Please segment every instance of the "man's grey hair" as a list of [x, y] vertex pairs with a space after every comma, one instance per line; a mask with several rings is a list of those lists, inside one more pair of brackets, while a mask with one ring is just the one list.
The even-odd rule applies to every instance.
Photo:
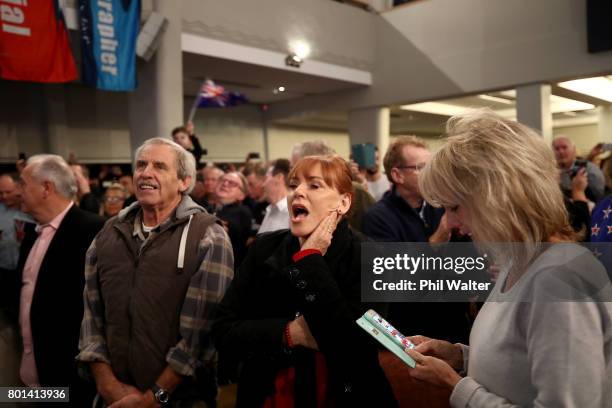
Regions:
[[335, 150], [329, 146], [328, 146], [326, 142], [322, 140], [317, 140], [315, 141], [310, 141], [302, 143], [299, 148], [299, 151], [294, 151], [300, 159], [307, 156], [324, 156], [337, 154]]
[[41, 154], [30, 157], [27, 161], [26, 166], [32, 166], [32, 170], [31, 174], [33, 179], [41, 183], [47, 181], [53, 183], [58, 194], [68, 199], [72, 200], [76, 196], [77, 188], [76, 180], [72, 170], [64, 159], [60, 155], [46, 154]]
[[565, 135], [558, 135], [554, 137], [552, 142], [553, 148], [555, 143], [555, 142], [559, 140], [563, 140], [567, 141], [570, 146], [571, 147], [575, 147], [575, 142], [567, 136]]
[[142, 145], [137, 148], [134, 159], [133, 168], [136, 169], [136, 162], [144, 149], [150, 146], [157, 145], [164, 145], [169, 147], [175, 152], [175, 162], [177, 169], [177, 177], [181, 180], [186, 180], [188, 176], [192, 178], [187, 189], [181, 193], [184, 195], [188, 195], [194, 188], [196, 180], [196, 165], [194, 156], [189, 152], [177, 143], [169, 139], [159, 137], [146, 140]]

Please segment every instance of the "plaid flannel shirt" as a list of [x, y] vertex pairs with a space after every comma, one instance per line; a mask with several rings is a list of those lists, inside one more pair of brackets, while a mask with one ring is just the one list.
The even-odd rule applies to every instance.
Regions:
[[[192, 276], [180, 314], [180, 341], [167, 352], [166, 359], [168, 365], [177, 373], [184, 376], [193, 376], [198, 365], [212, 363], [216, 355], [210, 336], [212, 321], [212, 312], [220, 302], [233, 277], [233, 253], [231, 243], [224, 229], [219, 224], [212, 224], [206, 231], [200, 242], [200, 249], [204, 255], [203, 260], [197, 272]], [[101, 302], [95, 238], [86, 254], [84, 301], [84, 316], [81, 327], [77, 360], [84, 363], [100, 361], [110, 364], [110, 357], [105, 338], [105, 326], [103, 308]], [[134, 235], [143, 245], [146, 241], [142, 232], [140, 217], [137, 216], [134, 225]]]

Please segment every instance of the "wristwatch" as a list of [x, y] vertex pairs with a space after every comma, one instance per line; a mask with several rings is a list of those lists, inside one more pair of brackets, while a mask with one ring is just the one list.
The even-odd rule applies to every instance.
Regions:
[[170, 393], [166, 390], [161, 387], [157, 384], [155, 384], [151, 387], [151, 391], [152, 391], [156, 401], [158, 403], [163, 407], [169, 406], [168, 405], [170, 398]]

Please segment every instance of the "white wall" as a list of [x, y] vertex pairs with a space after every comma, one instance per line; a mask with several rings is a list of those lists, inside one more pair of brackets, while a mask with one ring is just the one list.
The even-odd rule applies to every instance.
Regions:
[[[65, 156], [73, 152], [82, 162], [129, 162], [131, 149], [127, 116], [127, 97], [122, 93], [99, 92], [77, 85], [53, 86], [5, 81], [0, 81], [0, 141], [0, 162], [13, 163], [21, 151], [30, 156], [37, 153], [51, 152], [50, 133], [55, 129], [61, 150], [56, 152]], [[195, 118], [196, 130], [203, 146], [207, 148], [210, 154], [203, 159], [218, 162], [238, 162], [243, 160], [249, 152], [255, 151], [265, 157], [265, 149], [262, 114], [258, 106], [243, 106], [229, 109], [199, 109]], [[347, 131], [320, 130], [271, 124], [268, 129], [268, 151], [270, 160], [283, 157], [288, 158], [294, 145], [309, 140], [323, 139], [342, 156], [348, 158], [350, 150], [350, 141]], [[599, 140], [597, 124], [559, 128], [555, 128], [554, 135], [565, 134], [575, 141], [580, 154], [587, 154]], [[54, 117], [49, 110], [49, 94], [60, 95], [60, 102], [65, 108], [59, 117]], [[443, 139], [420, 134], [434, 151], [443, 143]], [[191, 106], [191, 100], [185, 100], [185, 107]]]
[[358, 69], [369, 70], [374, 63], [375, 45], [375, 23], [377, 15], [329, 0], [181, 0], [183, 19], [183, 31], [201, 36], [284, 53], [291, 51], [293, 42], [297, 40], [305, 41], [311, 45], [311, 59]]
[[21, 151], [29, 156], [40, 153], [56, 153], [65, 156], [73, 152], [82, 162], [130, 162], [129, 130], [127, 120], [127, 97], [122, 93], [100, 92], [74, 84], [64, 85], [52, 85], [34, 84], [6, 81], [0, 81], [0, 106], [2, 106], [0, 120], [0, 161], [12, 163]]
[[[81, 162], [92, 163], [130, 162], [130, 144], [128, 114], [128, 98], [124, 93], [102, 92], [75, 84], [50, 86], [41, 84], [30, 84], [0, 80], [0, 162], [14, 163], [19, 153], [24, 152], [29, 156], [39, 153], [56, 153], [65, 156], [73, 152]], [[208, 149], [209, 154], [203, 159], [218, 162], [241, 162], [249, 152], [259, 152], [263, 158], [265, 153], [262, 111], [256, 106], [242, 106], [228, 109], [199, 109], [195, 118], [196, 132], [203, 146]], [[347, 132], [339, 132], [270, 125], [268, 133], [269, 159], [289, 158], [292, 147], [296, 144], [309, 140], [326, 140], [341, 156], [349, 158], [349, 141]], [[185, 99], [186, 110], [191, 106], [191, 99]], [[49, 140], [55, 137], [54, 144]]]
[[273, 127], [268, 128], [268, 137], [270, 149], [270, 159], [285, 158], [290, 159], [292, 149], [296, 144], [308, 141], [323, 140], [341, 156], [347, 160], [350, 153], [350, 145], [348, 132], [328, 131], [324, 130], [289, 127], [284, 126], [278, 127]]
[[29, 155], [33, 152], [42, 152], [47, 146], [46, 133], [46, 116], [45, 103], [42, 97], [42, 84], [29, 84], [0, 80], [0, 161], [11, 163], [16, 161], [19, 152], [24, 152]]
[[406, 38], [409, 43], [431, 60], [432, 64], [439, 69], [441, 74], [465, 91], [476, 91], [565, 78], [608, 71], [612, 66], [612, 53], [588, 54], [587, 49], [586, 0], [461, 0], [434, 0], [415, 3], [411, 6], [399, 8], [383, 14], [384, 19]]
[[586, 0], [431, 0], [417, 2], [383, 13], [376, 21], [376, 48], [375, 64], [372, 69], [373, 85], [366, 89], [342, 91], [331, 95], [316, 95], [285, 103], [271, 104], [270, 115], [275, 118], [286, 118], [314, 110], [341, 109], [345, 110], [433, 100], [499, 89], [507, 89], [526, 84], [542, 82], [546, 83], [583, 76], [597, 75], [612, 72], [612, 51], [593, 54], [587, 53]]
[[[220, 109], [210, 108], [197, 110], [194, 120], [196, 133], [203, 147], [208, 149], [208, 155], [202, 159], [218, 162], [236, 162], [243, 161], [249, 152], [258, 152], [263, 156], [264, 149], [263, 138], [263, 120], [262, 115], [258, 108], [253, 106], [242, 106], [233, 108]], [[191, 101], [184, 103], [186, 109], [191, 107]]]

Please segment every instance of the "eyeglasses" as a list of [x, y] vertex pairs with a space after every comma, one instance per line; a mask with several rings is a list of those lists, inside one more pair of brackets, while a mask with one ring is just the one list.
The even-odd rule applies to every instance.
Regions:
[[110, 196], [105, 198], [104, 201], [108, 203], [115, 203], [123, 201], [125, 201], [124, 198], [118, 197], [114, 197]]
[[402, 169], [406, 169], [418, 172], [422, 171], [426, 165], [426, 163], [419, 163], [421, 164], [413, 165], [398, 166], [395, 168]]
[[226, 184], [230, 187], [232, 188], [236, 188], [240, 186], [240, 183], [237, 182], [229, 179], [222, 179], [218, 182], [222, 185]]

